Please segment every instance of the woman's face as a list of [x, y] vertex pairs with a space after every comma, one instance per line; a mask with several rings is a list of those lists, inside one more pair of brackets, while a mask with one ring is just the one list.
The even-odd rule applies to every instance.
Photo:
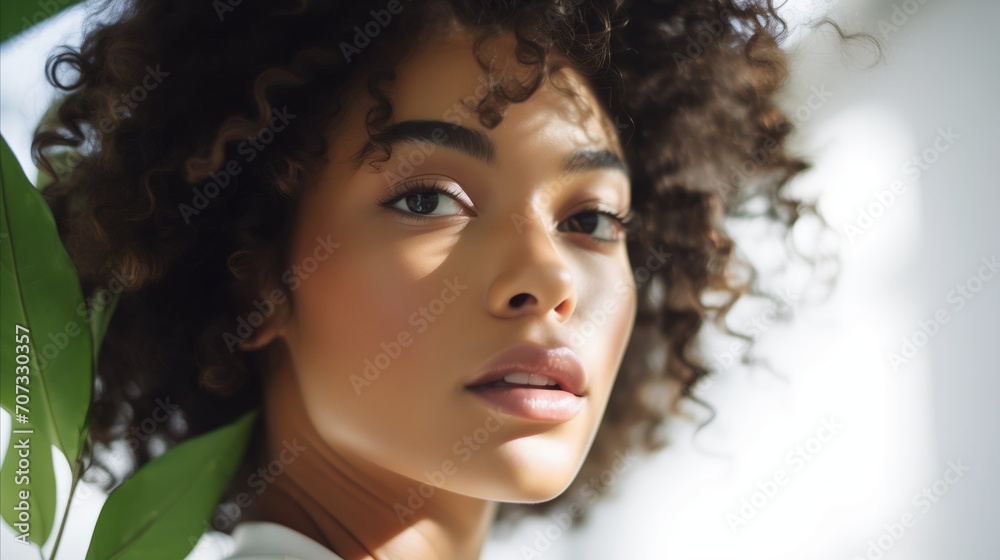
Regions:
[[[368, 142], [362, 118], [372, 102], [366, 95], [353, 96], [332, 140], [331, 162], [302, 201], [285, 281], [293, 291], [294, 309], [277, 334], [287, 345], [291, 378], [278, 381], [291, 389], [285, 402], [269, 402], [271, 416], [299, 407], [321, 439], [336, 455], [370, 464], [421, 483], [484, 499], [514, 502], [544, 501], [560, 494], [576, 476], [600, 422], [635, 319], [634, 286], [622, 230], [608, 213], [624, 215], [630, 207], [630, 185], [616, 136], [600, 106], [575, 72], [560, 72], [556, 82], [578, 94], [575, 99], [547, 84], [526, 102], [512, 104], [498, 128], [486, 129], [462, 101], [482, 98], [486, 84], [465, 34], [429, 43], [397, 69], [397, 79], [382, 84], [393, 106], [392, 157], [379, 174], [350, 160]], [[558, 388], [495, 387], [489, 390], [467, 388], [487, 362], [505, 350], [524, 343], [547, 348], [565, 373], [576, 356], [583, 375], [577, 390], [564, 391], [571, 382], [563, 376]], [[541, 367], [555, 379], [563, 375], [523, 356], [507, 373]], [[513, 377], [514, 385], [547, 380]]]

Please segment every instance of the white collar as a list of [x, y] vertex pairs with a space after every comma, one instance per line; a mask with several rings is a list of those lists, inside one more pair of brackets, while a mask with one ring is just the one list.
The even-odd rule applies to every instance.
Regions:
[[314, 540], [288, 527], [274, 522], [256, 521], [245, 521], [237, 524], [232, 533], [235, 544], [235, 550], [227, 560], [343, 560], [342, 558]]

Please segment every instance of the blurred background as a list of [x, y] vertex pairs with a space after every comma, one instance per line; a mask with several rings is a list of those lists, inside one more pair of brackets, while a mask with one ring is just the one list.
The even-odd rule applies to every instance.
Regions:
[[[1000, 413], [994, 403], [1000, 392], [1000, 190], [994, 166], [1000, 159], [1000, 62], [1000, 40], [994, 27], [1000, 19], [1000, 4], [990, 0], [790, 0], [781, 8], [793, 28], [786, 46], [792, 56], [791, 79], [782, 98], [798, 127], [792, 147], [814, 165], [793, 184], [796, 192], [816, 197], [842, 252], [837, 287], [827, 299], [817, 299], [794, 267], [767, 283], [780, 296], [775, 302], [746, 302], [734, 309], [729, 325], [762, 333], [751, 355], [771, 367], [740, 363], [747, 348], [737, 339], [710, 336], [705, 348], [716, 373], [697, 393], [717, 414], [708, 424], [708, 409], [691, 403], [670, 428], [671, 446], [647, 460], [637, 460], [601, 480], [612, 488], [609, 499], [587, 507], [590, 518], [581, 531], [565, 531], [558, 514], [526, 522], [512, 531], [497, 529], [484, 554], [484, 560], [516, 558], [587, 559], [937, 560], [998, 558], [994, 525], [1000, 517]], [[30, 132], [54, 97], [43, 77], [46, 56], [56, 44], [78, 44], [86, 8], [76, 6], [0, 47], [0, 129], [25, 168], [33, 169], [29, 156]], [[85, 485], [75, 498], [60, 560], [84, 559], [91, 528], [106, 496]], [[842, 43], [831, 27], [809, 25], [827, 15], [848, 31], [868, 31], [884, 41], [886, 60], [872, 67], [873, 51], [862, 42]], [[749, 259], [765, 263], [774, 247], [754, 240], [764, 232], [750, 224], [732, 222], [731, 229]], [[232, 549], [229, 538], [212, 533], [202, 539], [190, 559], [214, 560]], [[38, 552], [13, 543], [10, 528], [2, 526], [2, 560], [36, 559]], [[0, 451], [7, 449], [11, 418], [3, 412]], [[69, 472], [60, 472], [60, 504], [66, 500]]]

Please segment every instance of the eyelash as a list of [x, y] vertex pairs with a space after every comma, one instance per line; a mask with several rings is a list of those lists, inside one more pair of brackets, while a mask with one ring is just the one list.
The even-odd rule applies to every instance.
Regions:
[[454, 199], [463, 206], [467, 206], [461, 201], [464, 193], [462, 191], [452, 188], [448, 188], [437, 182], [425, 180], [421, 180], [410, 183], [407, 183], [392, 189], [377, 202], [381, 206], [385, 207], [391, 210], [395, 210], [406, 216], [415, 217], [420, 220], [427, 219], [434, 219], [432, 217], [398, 211], [399, 210], [390, 207], [408, 195], [415, 192], [432, 192], [449, 196]]
[[[421, 223], [427, 220], [435, 219], [435, 217], [406, 212], [391, 207], [410, 194], [416, 192], [432, 192], [448, 196], [464, 207], [465, 203], [461, 202], [464, 193], [456, 189], [446, 187], [436, 181], [420, 180], [393, 188], [380, 199], [377, 204], [395, 212], [409, 223]], [[572, 217], [576, 217], [581, 214], [594, 213], [603, 215], [616, 221], [621, 229], [622, 234], [627, 235], [635, 230], [634, 214], [631, 210], [623, 214], [602, 209], [596, 206], [584, 208]], [[587, 234], [592, 240], [606, 244], [617, 244], [621, 239], [609, 240]]]
[[583, 208], [578, 212], [569, 218], [573, 218], [583, 214], [587, 214], [592, 213], [606, 216], [617, 222], [619, 226], [621, 236], [617, 239], [606, 239], [589, 234], [585, 234], [591, 239], [596, 242], [607, 245], [616, 245], [634, 229], [633, 214], [631, 211], [625, 214], [621, 214], [601, 209], [600, 207], [594, 206]]

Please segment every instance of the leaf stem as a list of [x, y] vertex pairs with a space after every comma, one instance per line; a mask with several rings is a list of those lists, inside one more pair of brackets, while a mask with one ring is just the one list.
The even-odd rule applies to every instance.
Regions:
[[55, 560], [56, 556], [66, 524], [67, 519], [70, 511], [70, 507], [76, 488], [81, 476], [82, 464], [79, 458], [74, 464], [71, 485], [69, 494], [64, 511], [49, 560]]

